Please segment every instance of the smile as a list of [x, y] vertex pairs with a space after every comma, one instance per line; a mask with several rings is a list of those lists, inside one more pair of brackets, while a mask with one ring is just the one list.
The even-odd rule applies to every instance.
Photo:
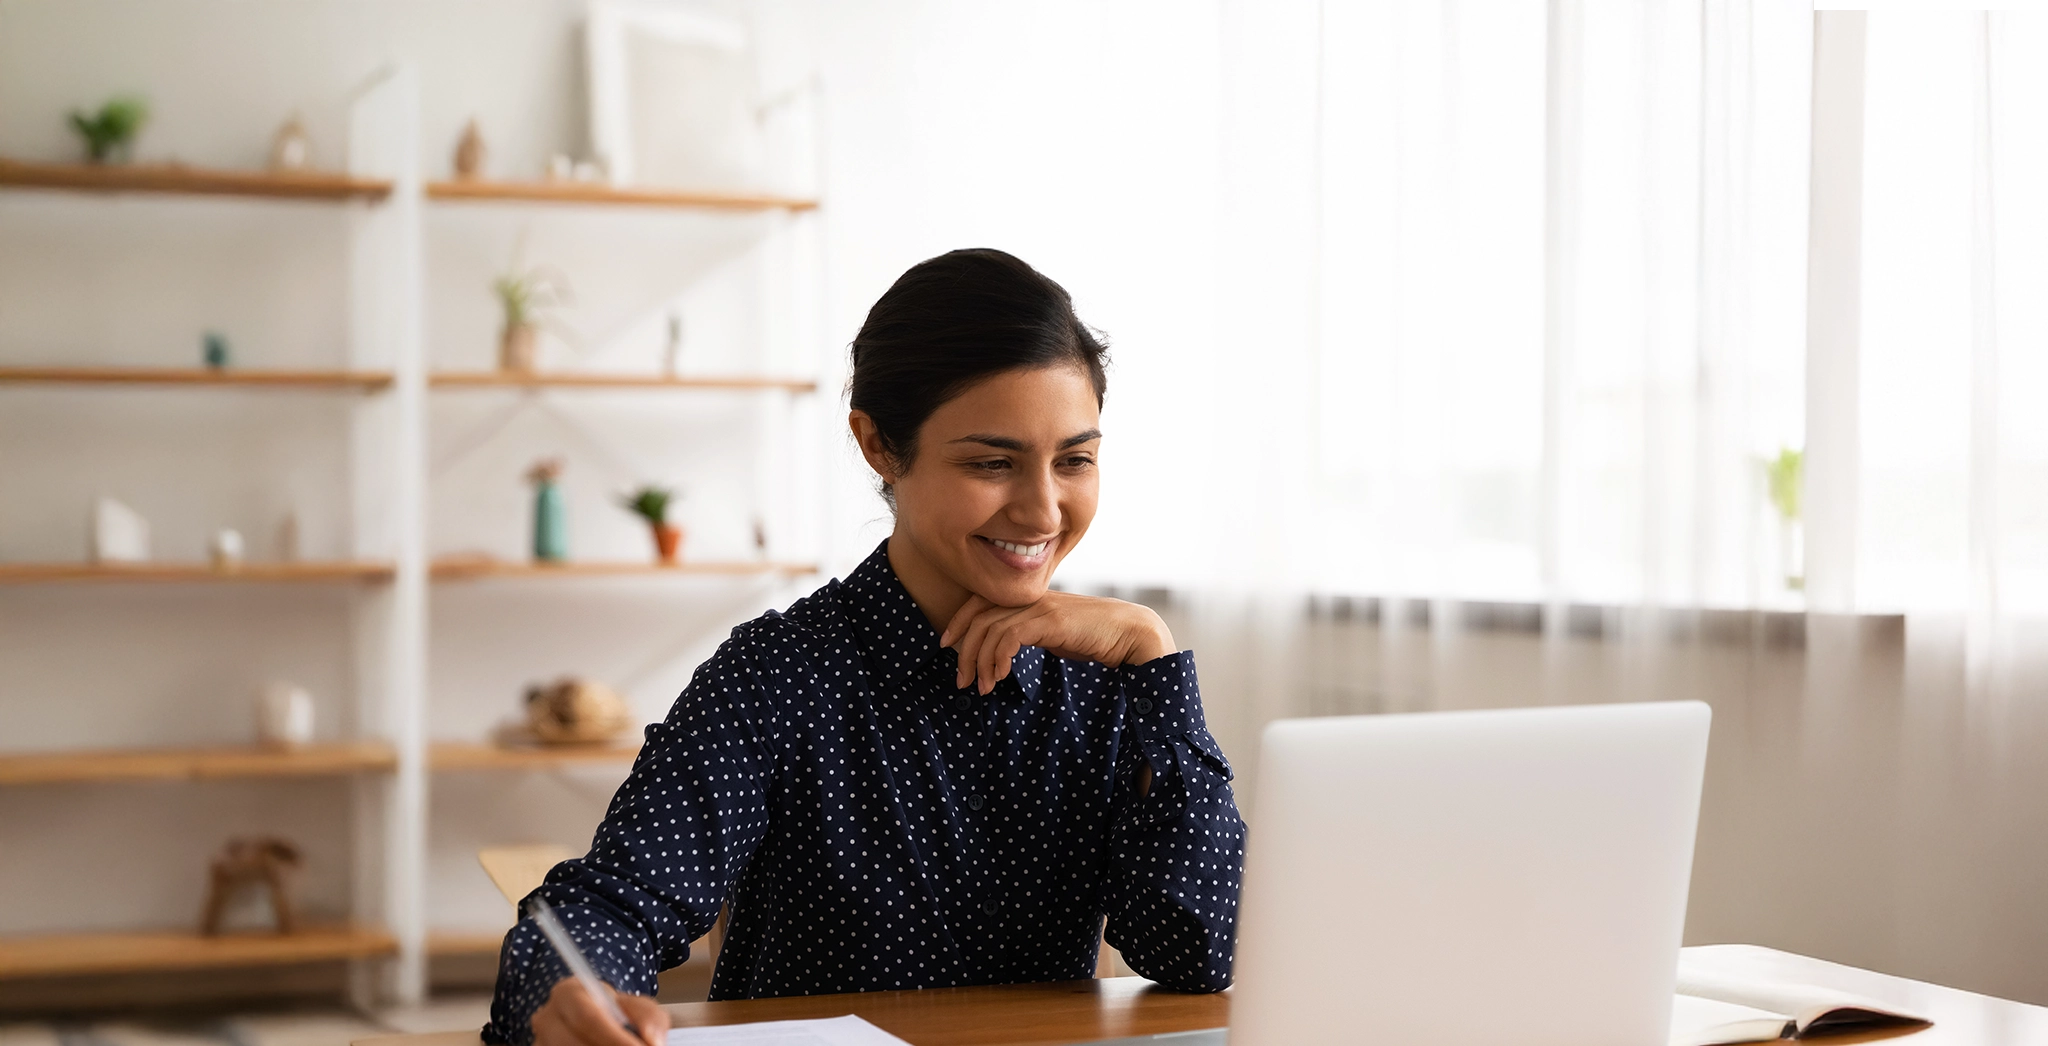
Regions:
[[1005, 541], [992, 538], [983, 538], [998, 548], [1026, 558], [1036, 558], [1044, 552], [1051, 542], [1045, 541], [1028, 545]]

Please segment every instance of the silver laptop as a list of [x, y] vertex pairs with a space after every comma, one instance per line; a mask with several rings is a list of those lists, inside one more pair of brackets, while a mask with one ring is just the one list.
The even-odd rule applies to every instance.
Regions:
[[[1704, 703], [1678, 702], [1288, 720], [1267, 727], [1259, 766], [1239, 927], [1229, 1046], [1267, 1046], [1357, 1042], [1401, 1046], [1655, 1046], [1667, 1040], [1711, 716]], [[1219, 1031], [1158, 1039], [1193, 1046], [1225, 1041]]]

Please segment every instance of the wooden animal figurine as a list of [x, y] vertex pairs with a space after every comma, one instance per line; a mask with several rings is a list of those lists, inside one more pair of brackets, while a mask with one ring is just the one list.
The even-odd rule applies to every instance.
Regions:
[[291, 843], [274, 837], [261, 836], [231, 839], [212, 862], [209, 887], [201, 929], [203, 936], [218, 936], [229, 900], [240, 890], [251, 885], [268, 889], [278, 934], [290, 934], [296, 931], [297, 919], [291, 895], [292, 881], [303, 864], [299, 850]]

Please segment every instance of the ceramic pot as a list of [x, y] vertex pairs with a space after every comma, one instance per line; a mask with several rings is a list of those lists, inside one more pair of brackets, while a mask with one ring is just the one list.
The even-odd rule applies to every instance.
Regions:
[[677, 525], [664, 523], [652, 526], [659, 562], [663, 564], [673, 564], [678, 561], [680, 547], [683, 536], [683, 529]]
[[535, 370], [537, 354], [537, 328], [531, 324], [514, 324], [505, 326], [501, 333], [499, 365], [502, 370], [523, 373], [530, 373]]

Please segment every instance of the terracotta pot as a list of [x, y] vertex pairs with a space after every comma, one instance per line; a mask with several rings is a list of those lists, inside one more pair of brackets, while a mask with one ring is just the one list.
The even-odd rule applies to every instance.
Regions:
[[537, 353], [537, 328], [530, 324], [507, 325], [501, 332], [499, 365], [502, 370], [523, 373], [530, 373], [535, 370]]
[[656, 544], [659, 561], [664, 564], [673, 564], [677, 562], [684, 531], [680, 526], [672, 524], [661, 524], [652, 527]]

